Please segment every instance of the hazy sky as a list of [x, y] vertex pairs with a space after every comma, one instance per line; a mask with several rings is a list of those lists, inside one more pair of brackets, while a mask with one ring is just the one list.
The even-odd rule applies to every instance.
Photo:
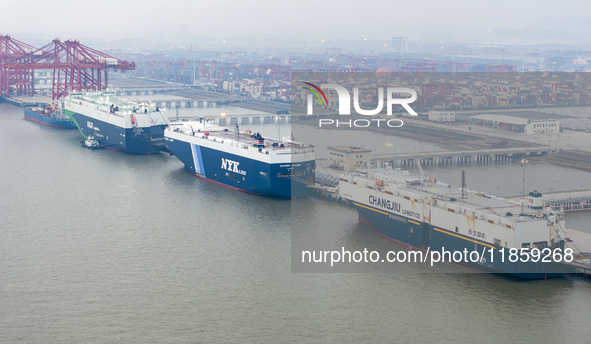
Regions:
[[80, 36], [104, 39], [160, 38], [181, 36], [181, 27], [186, 27], [185, 31], [188, 37], [198, 36], [219, 37], [284, 37], [288, 39], [325, 37], [329, 39], [334, 38], [372, 36], [447, 37], [452, 38], [482, 35], [482, 41], [501, 38], [508, 31], [521, 32], [528, 35], [539, 32], [542, 40], [545, 35], [559, 36], [563, 34], [589, 42], [591, 29], [591, 0], [549, 1], [532, 0], [460, 1], [456, 0], [436, 1], [417, 0], [401, 1], [369, 1], [365, 0], [315, 1], [304, 0], [292, 1], [265, 0], [259, 1], [195, 1], [185, 0], [145, 1], [105, 0], [95, 1], [73, 0], [32, 0], [25, 2], [21, 0], [1, 0], [0, 11], [3, 15], [0, 24], [0, 34], [25, 35], [44, 35], [66, 39]]

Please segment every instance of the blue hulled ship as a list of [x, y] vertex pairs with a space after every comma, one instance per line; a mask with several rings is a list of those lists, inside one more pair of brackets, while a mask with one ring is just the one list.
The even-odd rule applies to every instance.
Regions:
[[164, 141], [164, 130], [167, 126], [167, 121], [164, 110], [148, 104], [134, 102], [114, 96], [112, 92], [86, 92], [70, 94], [62, 99], [62, 106], [66, 115], [70, 117], [85, 138], [92, 137], [103, 147], [133, 154], [146, 154], [159, 152], [165, 150]]
[[171, 122], [169, 127], [164, 131], [165, 143], [170, 152], [183, 162], [186, 168], [198, 177], [232, 188], [249, 193], [286, 198], [295, 198], [305, 195], [306, 185], [314, 184], [315, 164], [315, 156], [312, 147], [298, 142], [270, 140], [250, 131], [240, 132], [237, 127], [233, 130], [217, 126], [213, 120], [201, 119], [197, 121], [181, 122]]
[[536, 206], [538, 199], [524, 199], [519, 202], [488, 194], [451, 186], [431, 177], [427, 178], [398, 169], [378, 168], [351, 172], [340, 177], [339, 191], [341, 196], [347, 200], [357, 209], [360, 219], [367, 222], [386, 238], [408, 247], [428, 253], [439, 259], [444, 252], [443, 260], [470, 265], [485, 271], [504, 273], [526, 278], [543, 278], [577, 272], [582, 264], [576, 262], [577, 254], [571, 247], [566, 233], [565, 220], [561, 212]]
[[26, 107], [24, 109], [24, 115], [25, 119], [34, 122], [44, 125], [59, 128], [68, 129], [72, 129], [76, 128], [76, 126], [70, 117], [64, 114], [61, 109], [58, 109], [57, 106], [40, 104], [38, 106]]

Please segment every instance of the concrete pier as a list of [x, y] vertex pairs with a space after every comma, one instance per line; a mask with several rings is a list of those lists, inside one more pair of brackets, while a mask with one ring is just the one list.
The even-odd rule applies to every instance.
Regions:
[[219, 126], [233, 126], [237, 124], [241, 125], [256, 124], [270, 124], [291, 123], [291, 115], [263, 115], [259, 114], [255, 115], [250, 115], [246, 114], [244, 115], [233, 115], [220, 117], [218, 116], [208, 116], [208, 117], [217, 119], [216, 120]]
[[445, 165], [452, 165], [468, 163], [501, 163], [508, 162], [517, 157], [526, 156], [538, 156], [546, 154], [550, 152], [552, 148], [546, 147], [531, 147], [527, 148], [513, 148], [464, 151], [440, 152], [405, 154], [387, 154], [373, 155], [372, 159], [389, 162], [395, 167], [405, 168], [417, 166], [419, 162], [422, 166]]

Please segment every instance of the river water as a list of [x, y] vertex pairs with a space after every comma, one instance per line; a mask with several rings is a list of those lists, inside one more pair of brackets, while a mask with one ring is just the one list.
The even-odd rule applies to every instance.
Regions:
[[[362, 223], [352, 209], [313, 198], [297, 200], [308, 212], [291, 213], [291, 202], [264, 198], [238, 192], [193, 177], [176, 158], [167, 155], [133, 156], [107, 150], [91, 151], [80, 148], [80, 133], [44, 127], [24, 120], [22, 110], [0, 103], [0, 343], [148, 343], [254, 342], [441, 343], [585, 343], [590, 337], [591, 283], [576, 279], [525, 281], [488, 274], [383, 273], [369, 269], [364, 273], [293, 273], [291, 266], [291, 224], [303, 223], [317, 227], [348, 246], [391, 245]], [[522, 186], [520, 165], [466, 165], [469, 188], [504, 195], [518, 195]], [[537, 163], [527, 167], [528, 182], [542, 191], [576, 188], [589, 174]], [[428, 171], [442, 180], [459, 185], [458, 167], [441, 167]], [[576, 214], [569, 226], [586, 230], [590, 215]], [[404, 149], [429, 151], [433, 146], [405, 140]], [[308, 130], [318, 147], [325, 146], [329, 138]], [[278, 129], [272, 126], [258, 128], [270, 135]], [[401, 146], [399, 139], [387, 137], [382, 140]]]

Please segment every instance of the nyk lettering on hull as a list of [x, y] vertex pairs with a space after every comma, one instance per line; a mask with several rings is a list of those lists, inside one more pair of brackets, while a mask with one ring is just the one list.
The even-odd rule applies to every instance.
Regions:
[[421, 215], [418, 213], [410, 210], [402, 209], [400, 203], [392, 201], [371, 195], [369, 197], [369, 204], [377, 207], [404, 215], [413, 218], [421, 220]]
[[227, 159], [222, 158], [221, 160], [222, 160], [221, 168], [229, 171], [243, 175], [246, 175], [246, 171], [238, 169], [239, 162], [237, 162]]

